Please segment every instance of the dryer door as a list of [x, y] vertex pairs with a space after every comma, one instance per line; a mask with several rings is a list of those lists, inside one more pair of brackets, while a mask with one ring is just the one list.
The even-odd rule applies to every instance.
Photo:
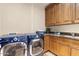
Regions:
[[[26, 47], [27, 45], [24, 43], [23, 42], [11, 43], [4, 46], [3, 46], [3, 48], [1, 49], [1, 54], [2, 56], [24, 56], [25, 54], [27, 54], [26, 50], [27, 51], [27, 48]], [[26, 52], [26, 53], [25, 52]]]
[[39, 55], [42, 54], [43, 50], [43, 39], [35, 39], [31, 41], [30, 44], [30, 55], [33, 56]]

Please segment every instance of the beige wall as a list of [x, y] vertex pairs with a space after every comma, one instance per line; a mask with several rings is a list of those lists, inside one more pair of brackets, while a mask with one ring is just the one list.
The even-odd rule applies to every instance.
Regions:
[[2, 32], [2, 6], [0, 4], [0, 36]]
[[45, 12], [44, 7], [40, 7], [39, 5], [35, 6], [32, 4], [0, 4], [1, 7], [0, 8], [1, 8], [0, 13], [1, 11], [0, 16], [1, 14], [0, 21], [1, 21], [0, 28], [1, 28], [0, 31], [1, 34], [14, 33], [30, 33], [34, 32], [38, 30], [45, 30], [45, 23], [44, 25], [45, 21]]
[[34, 3], [33, 8], [32, 12], [33, 11], [32, 15], [33, 17], [32, 23], [33, 23], [32, 31], [34, 32], [38, 30], [45, 30], [45, 8], [41, 5], [35, 5]]
[[64, 32], [70, 32], [79, 33], [79, 24], [74, 24], [70, 25], [66, 25], [58, 26], [53, 26], [51, 27], [51, 31]]
[[0, 18], [0, 34], [1, 32], [1, 16]]

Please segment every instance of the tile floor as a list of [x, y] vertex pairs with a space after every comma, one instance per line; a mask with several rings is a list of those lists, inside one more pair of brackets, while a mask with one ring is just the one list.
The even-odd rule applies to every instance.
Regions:
[[56, 56], [54, 54], [48, 51], [49, 52], [47, 52], [42, 56]]

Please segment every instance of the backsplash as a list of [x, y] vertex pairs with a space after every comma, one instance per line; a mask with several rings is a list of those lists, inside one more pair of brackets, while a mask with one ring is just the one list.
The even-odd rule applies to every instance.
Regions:
[[70, 32], [75, 33], [79, 33], [79, 24], [73, 24], [71, 25], [67, 25], [55, 26], [50, 27], [51, 29], [51, 31], [58, 32]]

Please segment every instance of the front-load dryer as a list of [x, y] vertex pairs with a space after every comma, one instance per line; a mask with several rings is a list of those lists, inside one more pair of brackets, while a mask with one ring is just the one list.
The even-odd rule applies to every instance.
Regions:
[[39, 56], [43, 54], [43, 41], [40, 37], [39, 39], [39, 36], [35, 34], [36, 35], [30, 35], [28, 36], [29, 46], [28, 44], [29, 48], [29, 54], [28, 52], [29, 56]]
[[22, 36], [16, 35], [14, 36], [10, 36], [2, 37], [1, 40], [2, 40], [1, 47], [2, 45], [1, 52], [1, 56], [27, 56], [27, 37], [26, 36]]

